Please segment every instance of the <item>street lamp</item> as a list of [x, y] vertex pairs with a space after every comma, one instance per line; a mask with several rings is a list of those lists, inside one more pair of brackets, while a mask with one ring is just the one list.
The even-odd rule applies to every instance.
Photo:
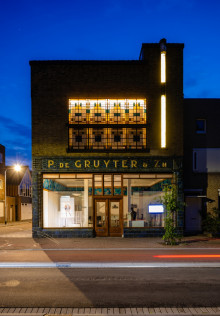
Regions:
[[6, 184], [6, 178], [7, 170], [9, 169], [13, 169], [17, 172], [21, 171], [21, 166], [18, 164], [14, 165], [13, 167], [5, 168], [5, 226], [7, 223], [7, 200], [6, 195], [7, 197]]

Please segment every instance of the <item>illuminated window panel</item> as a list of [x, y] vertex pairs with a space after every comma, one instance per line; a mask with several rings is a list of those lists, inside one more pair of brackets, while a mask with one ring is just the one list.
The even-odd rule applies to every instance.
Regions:
[[90, 137], [89, 141], [90, 145], [90, 149], [107, 149], [107, 132], [106, 128], [100, 129], [96, 129], [92, 128], [94, 129], [90, 129]]
[[90, 99], [81, 100], [69, 99], [69, 124], [146, 124], [146, 99], [100, 99], [88, 100]]
[[114, 150], [115, 149], [125, 149], [126, 147], [126, 129], [124, 128], [111, 128], [110, 130], [109, 147], [109, 148]]
[[146, 129], [140, 128], [130, 128], [132, 129], [128, 129], [128, 134], [127, 143], [128, 149], [142, 149], [146, 148]]
[[69, 131], [69, 144], [71, 148], [76, 149], [87, 149], [88, 145], [87, 143], [88, 141], [88, 129], [85, 128], [81, 129], [76, 129], [70, 128]]
[[106, 112], [107, 106], [107, 100], [90, 100], [90, 113], [89, 124], [93, 124], [97, 123], [106, 124], [108, 116]]
[[69, 145], [71, 149], [78, 149], [101, 150], [122, 150], [137, 149], [141, 150], [146, 148], [146, 128], [85, 128], [69, 128]]

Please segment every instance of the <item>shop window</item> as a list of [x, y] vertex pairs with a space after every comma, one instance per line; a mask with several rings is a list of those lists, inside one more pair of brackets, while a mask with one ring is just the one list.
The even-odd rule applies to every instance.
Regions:
[[164, 218], [165, 210], [161, 202], [161, 197], [164, 195], [163, 188], [165, 184], [171, 184], [171, 177], [167, 179], [162, 178], [160, 179], [151, 177], [150, 179], [149, 174], [144, 180], [144, 174], [140, 179], [140, 175], [131, 175], [123, 175], [123, 189], [124, 193], [123, 202], [123, 207], [124, 227], [132, 228], [133, 227], [145, 228], [156, 227], [164, 227]]
[[91, 227], [93, 224], [92, 199], [92, 179], [84, 175], [84, 178], [43, 178], [43, 226], [48, 228], [55, 227], [63, 228], [67, 227], [74, 228]]
[[127, 99], [121, 100], [114, 99], [94, 100], [77, 100], [69, 99], [69, 151], [82, 150], [109, 150], [142, 150], [146, 149], [146, 99], [138, 100], [139, 99], [131, 100]]
[[206, 132], [206, 120], [204, 119], [196, 119], [196, 133], [201, 134], [205, 134]]

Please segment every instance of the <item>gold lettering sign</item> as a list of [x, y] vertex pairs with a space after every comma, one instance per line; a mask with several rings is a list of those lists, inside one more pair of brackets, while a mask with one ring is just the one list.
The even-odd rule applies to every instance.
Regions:
[[81, 160], [77, 160], [75, 163], [75, 165], [77, 168], [81, 168]]
[[115, 168], [117, 168], [117, 163], [120, 161], [118, 160], [113, 160], [115, 164]]
[[97, 168], [98, 168], [100, 164], [99, 160], [95, 161], [97, 160], [94, 160], [94, 167]]
[[127, 160], [122, 160], [122, 168], [128, 168], [127, 164]]
[[110, 161], [111, 160], [106, 161], [105, 159], [104, 161], [106, 168], [107, 168]]
[[49, 168], [54, 165], [54, 161], [52, 160], [48, 160], [48, 168]]
[[89, 160], [85, 160], [85, 168], [90, 168], [90, 161]]
[[137, 168], [137, 161], [135, 160], [131, 160], [131, 168]]

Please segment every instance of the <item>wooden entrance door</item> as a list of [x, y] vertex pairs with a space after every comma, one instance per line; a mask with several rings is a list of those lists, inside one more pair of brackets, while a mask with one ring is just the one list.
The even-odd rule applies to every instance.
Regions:
[[106, 236], [115, 237], [121, 237], [123, 233], [123, 228], [122, 203], [122, 199], [118, 198], [95, 198], [94, 203], [95, 201], [95, 226], [96, 236], [103, 237], [108, 237]]

